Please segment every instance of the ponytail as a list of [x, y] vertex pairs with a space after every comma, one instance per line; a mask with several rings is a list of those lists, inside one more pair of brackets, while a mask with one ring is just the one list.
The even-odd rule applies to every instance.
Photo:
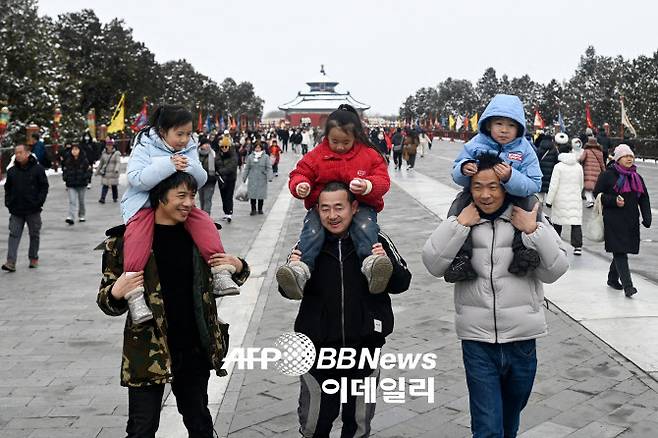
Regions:
[[325, 137], [327, 137], [331, 129], [338, 128], [353, 135], [356, 141], [363, 144], [367, 147], [371, 148], [378, 152], [384, 160], [384, 157], [380, 150], [372, 143], [370, 139], [365, 133], [364, 127], [358, 113], [355, 108], [347, 104], [341, 104], [338, 109], [331, 113], [328, 117], [325, 124]]
[[134, 144], [136, 145], [140, 143], [141, 138], [145, 133], [148, 137], [149, 130], [154, 129], [157, 135], [161, 137], [161, 131], [167, 131], [172, 128], [193, 122], [193, 115], [187, 108], [181, 105], [173, 104], [165, 104], [157, 107], [152, 114], [147, 126], [140, 130], [135, 139]]

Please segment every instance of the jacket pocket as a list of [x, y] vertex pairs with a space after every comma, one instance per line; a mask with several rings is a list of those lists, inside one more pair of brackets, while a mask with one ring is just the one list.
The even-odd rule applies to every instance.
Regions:
[[393, 331], [394, 319], [390, 304], [390, 300], [387, 295], [371, 296], [366, 302], [368, 304], [363, 307], [362, 314], [361, 336], [363, 340], [381, 337], [385, 338]]
[[156, 335], [154, 323], [151, 321], [146, 323], [129, 325], [124, 329], [124, 342], [122, 368], [122, 380], [127, 381], [134, 385], [153, 381], [154, 380], [167, 378], [169, 374], [167, 355], [164, 348], [163, 340]]
[[328, 311], [319, 298], [312, 296], [305, 296], [302, 301], [299, 312], [294, 325], [294, 331], [305, 334], [316, 346], [321, 345], [326, 341], [328, 330], [327, 326], [328, 322], [327, 315]]

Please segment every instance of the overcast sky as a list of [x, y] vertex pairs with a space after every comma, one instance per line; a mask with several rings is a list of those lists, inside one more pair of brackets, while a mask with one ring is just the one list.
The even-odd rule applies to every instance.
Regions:
[[448, 77], [477, 80], [488, 66], [495, 67], [499, 77], [504, 73], [512, 77], [528, 74], [535, 80], [545, 82], [555, 77], [560, 80], [570, 77], [587, 46], [593, 45], [599, 54], [632, 57], [642, 54], [651, 55], [658, 49], [658, 7], [655, 2], [632, 0], [552, 0], [548, 1], [494, 0], [443, 1], [435, 0], [338, 0], [323, 2], [308, 0], [205, 0], [39, 0], [40, 14], [53, 15], [92, 7], [103, 22], [119, 16], [133, 29], [135, 39], [144, 42], [155, 54], [159, 62], [185, 58], [200, 72], [220, 82], [226, 77], [253, 82], [258, 95], [265, 99], [266, 112], [294, 98], [299, 90], [307, 91], [306, 82], [316, 77], [322, 63], [331, 78], [340, 82], [339, 90], [349, 90], [356, 99], [371, 105], [371, 113], [396, 114], [402, 101], [420, 87], [435, 85]]

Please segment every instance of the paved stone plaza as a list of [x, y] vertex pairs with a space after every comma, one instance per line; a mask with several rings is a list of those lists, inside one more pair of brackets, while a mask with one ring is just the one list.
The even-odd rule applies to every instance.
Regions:
[[[41, 266], [36, 270], [27, 270], [27, 231], [23, 237], [16, 274], [0, 274], [0, 437], [124, 437], [127, 409], [127, 390], [119, 386], [120, 348], [124, 318], [109, 318], [97, 308], [95, 301], [100, 275], [100, 252], [92, 251], [108, 227], [121, 222], [117, 204], [98, 205], [98, 178], [87, 195], [87, 223], [65, 225], [66, 195], [60, 176], [50, 176], [51, 189], [43, 216]], [[384, 370], [382, 377], [435, 377], [435, 402], [409, 397], [403, 405], [378, 401], [372, 436], [380, 437], [470, 437], [467, 393], [460, 348], [453, 326], [452, 286], [427, 274], [420, 259], [422, 245], [441, 219], [433, 200], [412, 196], [418, 184], [450, 186], [450, 163], [461, 144], [440, 142], [424, 158], [418, 157], [415, 173], [396, 175], [379, 223], [397, 245], [414, 276], [410, 291], [392, 298], [397, 324], [384, 349], [389, 352], [436, 353], [439, 359], [435, 370]], [[636, 324], [626, 327], [616, 319], [617, 337], [603, 341], [593, 334], [600, 332], [590, 317], [559, 293], [570, 288], [570, 284], [556, 284], [546, 295], [555, 294], [556, 305], [548, 303], [549, 336], [538, 340], [538, 372], [531, 400], [522, 415], [520, 437], [658, 437], [658, 383], [651, 374], [656, 362], [636, 360], [634, 350], [620, 355], [615, 338], [647, 339], [643, 352], [648, 358], [657, 353], [656, 339]], [[286, 175], [294, 163], [292, 153], [283, 154], [280, 176], [270, 185], [264, 216], [249, 216], [248, 203], [237, 203], [233, 223], [224, 226], [222, 234], [227, 251], [245, 256], [256, 268], [239, 297], [228, 298], [218, 306], [231, 325], [231, 345], [270, 347], [279, 335], [291, 330], [299, 304], [280, 297], [273, 279], [274, 268], [283, 261], [298, 235], [304, 211], [301, 202], [287, 196]], [[232, 370], [230, 377], [211, 379], [211, 404], [218, 434], [223, 437], [298, 437], [296, 412], [299, 378], [287, 377], [274, 370]], [[637, 297], [635, 311], [622, 294], [613, 295], [605, 287], [603, 270], [586, 277], [589, 295], [630, 312], [649, 309], [658, 293], [654, 269], [658, 254], [654, 242], [643, 242], [642, 257], [631, 258], [631, 268], [645, 275]], [[159, 437], [187, 437], [173, 406], [173, 395], [166, 402]], [[601, 266], [605, 256], [600, 246], [586, 243], [586, 252], [573, 267], [583, 269]], [[640, 169], [652, 194], [658, 190], [658, 172], [651, 163]], [[4, 258], [7, 242], [7, 230], [0, 235], [0, 253]], [[221, 217], [219, 193], [215, 193], [214, 217]], [[650, 229], [643, 237], [652, 241], [658, 233]], [[0, 211], [0, 224], [6, 224], [8, 212]], [[578, 316], [565, 314], [560, 308], [578, 310]], [[658, 318], [643, 316], [648, 328]]]

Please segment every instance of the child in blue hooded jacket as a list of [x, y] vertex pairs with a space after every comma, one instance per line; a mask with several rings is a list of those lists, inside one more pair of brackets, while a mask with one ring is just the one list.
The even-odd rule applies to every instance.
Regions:
[[[525, 137], [525, 114], [521, 100], [515, 95], [500, 94], [493, 97], [487, 106], [478, 123], [479, 133], [464, 145], [463, 149], [454, 162], [452, 175], [454, 182], [466, 188], [454, 201], [447, 216], [459, 215], [462, 209], [472, 202], [469, 189], [471, 176], [477, 172], [477, 157], [483, 154], [495, 154], [504, 161], [494, 167], [494, 171], [501, 181], [507, 193], [513, 197], [512, 202], [530, 212], [538, 200], [534, 195], [541, 190], [542, 174], [537, 155], [533, 147]], [[527, 271], [535, 268], [539, 261], [536, 251], [523, 247], [521, 233], [517, 230], [513, 244], [514, 258], [509, 268], [510, 272], [523, 276]], [[445, 276], [446, 281], [453, 282], [473, 279], [476, 275], [470, 263], [472, 245], [470, 235]]]

